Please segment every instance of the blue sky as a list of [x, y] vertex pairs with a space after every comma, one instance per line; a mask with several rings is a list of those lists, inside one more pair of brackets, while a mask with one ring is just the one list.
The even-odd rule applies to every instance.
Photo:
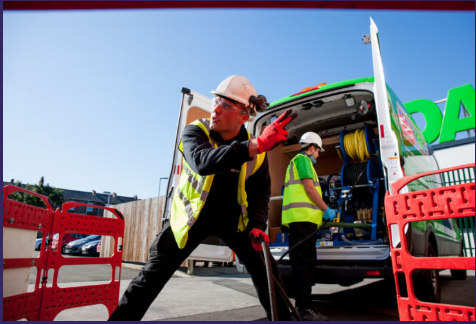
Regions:
[[[323, 82], [329, 83], [373, 75], [371, 47], [362, 43], [362, 36], [369, 33], [370, 16], [378, 26], [384, 68], [387, 82], [403, 102], [419, 99], [439, 100], [445, 98], [449, 89], [469, 83], [475, 86], [475, 12], [396, 11], [378, 10], [200, 9], [164, 10], [141, 10], [41, 11], [3, 11], [3, 180], [8, 181], [13, 178], [24, 183], [37, 183], [42, 175], [51, 186], [69, 189], [100, 192], [110, 191], [122, 196], [137, 196], [142, 199], [158, 196], [159, 178], [169, 177], [182, 87], [186, 87], [211, 97], [210, 91], [229, 75], [238, 74], [248, 77], [259, 92], [272, 101]], [[165, 192], [166, 182], [162, 180], [161, 195]]]

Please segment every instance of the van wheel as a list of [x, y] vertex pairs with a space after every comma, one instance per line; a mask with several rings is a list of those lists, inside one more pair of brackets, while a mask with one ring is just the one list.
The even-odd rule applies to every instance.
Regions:
[[64, 254], [65, 252], [65, 246], [62, 246], [61, 250], [61, 254]]
[[[439, 303], [441, 299], [441, 289], [440, 282], [439, 273], [437, 269], [432, 269], [428, 270], [422, 270], [420, 275], [418, 279], [413, 281], [414, 287], [414, 291], [417, 298], [421, 301], [428, 302]], [[428, 257], [437, 257], [436, 251], [430, 242], [428, 245]]]
[[463, 280], [467, 279], [467, 270], [450, 270], [452, 279], [457, 280]]

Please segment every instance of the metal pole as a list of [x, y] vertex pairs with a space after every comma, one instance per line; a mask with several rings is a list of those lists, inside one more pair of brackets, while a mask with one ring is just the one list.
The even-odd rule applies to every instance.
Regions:
[[111, 192], [107, 191], [102, 192], [105, 194], [108, 194], [108, 201], [107, 204], [109, 208], [110, 202], [110, 198]]

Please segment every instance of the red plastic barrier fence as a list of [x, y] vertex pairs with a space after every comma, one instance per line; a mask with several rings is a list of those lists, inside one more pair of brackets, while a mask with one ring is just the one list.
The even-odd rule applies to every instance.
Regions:
[[400, 193], [398, 192], [412, 181], [422, 177], [465, 168], [475, 168], [475, 163], [464, 165], [405, 177], [392, 184], [393, 194], [387, 193], [385, 201], [386, 217], [390, 234], [392, 225], [397, 225], [401, 244], [395, 248], [391, 236], [390, 241], [391, 255], [395, 282], [398, 283], [398, 274], [404, 274], [407, 285], [408, 297], [402, 297], [399, 288], [399, 284], [396, 284], [398, 305], [400, 320], [421, 321], [425, 320], [436, 321], [475, 321], [475, 307], [442, 304], [423, 302], [416, 298], [413, 287], [412, 272], [417, 269], [458, 269], [475, 270], [475, 257], [414, 257], [409, 253], [404, 229], [405, 225], [411, 222], [473, 216], [475, 215], [475, 182], [408, 193]]
[[[61, 211], [59, 208], [54, 212], [47, 197], [15, 186], [10, 185], [3, 188], [3, 226], [38, 231], [42, 231], [43, 239], [38, 258], [4, 259], [4, 269], [37, 266], [36, 282], [33, 291], [3, 298], [3, 320], [16, 320], [25, 318], [29, 320], [53, 320], [61, 311], [71, 308], [98, 304], [102, 304], [106, 306], [110, 315], [117, 306], [119, 296], [122, 249], [121, 243], [124, 235], [124, 220], [122, 214], [117, 210], [113, 208], [69, 202], [63, 204]], [[61, 241], [66, 233], [96, 234], [114, 237], [114, 254], [110, 257], [64, 258], [61, 254]], [[63, 266], [85, 265], [88, 264], [109, 264], [112, 268], [111, 281], [106, 284], [65, 288], [60, 288], [57, 283], [59, 270]], [[8, 199], [9, 195], [18, 191], [24, 192], [39, 197], [45, 202], [47, 209], [36, 207]], [[83, 206], [104, 209], [112, 213], [117, 218], [109, 218], [68, 213], [67, 211], [76, 206]], [[59, 233], [59, 245], [56, 251], [51, 250], [52, 233]], [[45, 238], [49, 235], [48, 248], [44, 251]], [[53, 278], [46, 277], [52, 269], [54, 273]]]
[[[43, 239], [38, 258], [15, 258], [3, 259], [3, 269], [29, 268], [35, 265], [37, 270], [35, 287], [40, 287], [42, 269], [46, 268], [47, 255], [44, 249], [45, 239], [50, 231], [53, 223], [54, 211], [46, 196], [40, 195], [16, 186], [8, 185], [3, 188], [3, 228], [7, 227], [23, 229], [35, 231], [41, 231]], [[32, 292], [3, 298], [3, 320], [16, 320], [24, 318], [31, 320], [38, 320], [39, 317], [42, 293], [41, 289], [36, 289]], [[39, 197], [46, 205], [46, 209], [18, 202], [8, 199], [8, 195], [18, 192], [30, 194]]]

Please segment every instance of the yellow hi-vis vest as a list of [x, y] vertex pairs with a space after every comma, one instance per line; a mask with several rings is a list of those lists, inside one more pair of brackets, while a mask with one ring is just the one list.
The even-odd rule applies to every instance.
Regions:
[[[311, 222], [317, 224], [319, 227], [322, 223], [322, 219], [323, 211], [308, 197], [301, 179], [297, 176], [298, 172], [295, 161], [298, 159], [305, 159], [307, 164], [308, 163], [312, 164], [311, 160], [306, 156], [302, 154], [297, 154], [291, 161], [287, 169], [285, 179], [285, 185], [283, 197], [282, 218], [282, 225], [289, 227], [289, 223], [296, 222]], [[313, 179], [315, 188], [322, 197], [322, 192], [317, 174], [314, 168], [312, 166], [313, 174]]]
[[[170, 224], [177, 243], [180, 249], [185, 247], [188, 237], [188, 232], [196, 221], [207, 199], [213, 181], [214, 175], [210, 175], [202, 176], [194, 172], [185, 159], [183, 159], [183, 166], [178, 188], [174, 196], [171, 211]], [[248, 223], [248, 219], [247, 206], [248, 208], [247, 195], [245, 189], [245, 182], [249, 176], [255, 173], [263, 163], [265, 156], [265, 152], [255, 156], [252, 161], [243, 163], [239, 174], [238, 189], [238, 202], [241, 207], [241, 213], [237, 232], [243, 231], [246, 227]], [[189, 124], [198, 126], [204, 131], [213, 147], [217, 149], [218, 145], [210, 138], [210, 119], [199, 119]], [[181, 140], [179, 148], [183, 155], [183, 145]], [[254, 137], [248, 132], [248, 139]]]

